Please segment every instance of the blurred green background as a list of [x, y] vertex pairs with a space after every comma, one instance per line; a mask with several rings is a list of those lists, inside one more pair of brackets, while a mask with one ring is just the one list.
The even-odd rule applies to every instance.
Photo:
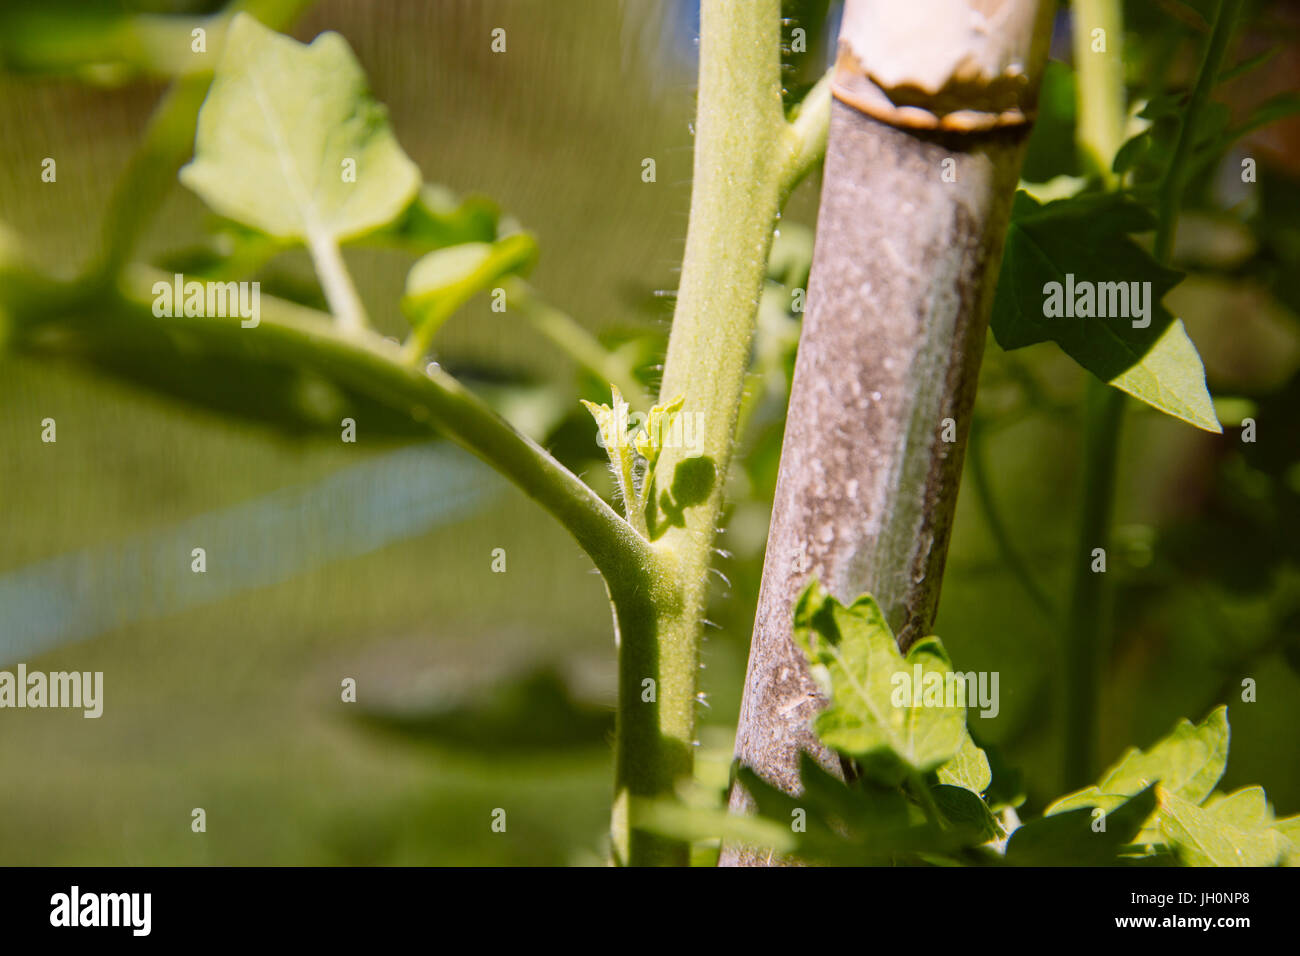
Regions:
[[[601, 862], [611, 788], [614, 645], [603, 587], [585, 556], [549, 516], [468, 456], [441, 443], [387, 441], [296, 437], [196, 410], [74, 366], [0, 352], [0, 667], [105, 672], [104, 717], [90, 721], [73, 711], [0, 710], [0, 864], [564, 864]], [[1293, 138], [1245, 144], [1261, 165], [1259, 196], [1224, 195], [1207, 175], [1180, 235], [1180, 258], [1196, 272], [1169, 301], [1202, 352], [1226, 424], [1254, 414], [1260, 444], [1209, 435], [1129, 403], [1116, 518], [1116, 632], [1104, 686], [1103, 760], [1227, 699], [1234, 740], [1225, 788], [1263, 783], [1280, 815], [1300, 811], [1300, 432], [1299, 191]], [[689, 2], [454, 0], [415, 3], [324, 0], [290, 31], [304, 41], [329, 28], [349, 40], [403, 147], [432, 182], [491, 197], [539, 237], [543, 256], [531, 280], [547, 298], [605, 337], [663, 342], [684, 239], [690, 194], [694, 6]], [[111, 188], [124, 170], [164, 84], [147, 76], [43, 68], [35, 61], [88, 25], [110, 23], [118, 4], [43, 4], [40, 18], [7, 9], [0, 18], [0, 221], [34, 259], [72, 274], [92, 255]], [[1060, 628], [1028, 599], [991, 533], [967, 467], [937, 629], [960, 669], [1000, 671], [1001, 715], [974, 728], [1025, 773], [1032, 811], [1060, 792]], [[981, 453], [991, 494], [1035, 577], [1063, 605], [1075, 529], [1082, 371], [1049, 345], [1004, 357], [991, 342], [980, 394]], [[716, 792], [726, 780], [781, 434], [780, 400], [760, 406], [737, 469], [705, 654], [700, 779]], [[438, 338], [437, 355], [603, 490], [608, 483], [576, 401], [600, 391], [518, 321], [475, 301]], [[349, 249], [346, 258], [376, 324], [399, 337], [407, 328], [397, 306], [410, 258], [396, 252]], [[171, 189], [140, 254], [148, 259], [201, 240], [211, 214], [179, 184]], [[1134, 85], [1149, 79], [1150, 48], [1178, 29], [1189, 44], [1164, 57], [1169, 84], [1186, 83], [1196, 26], [1165, 23], [1131, 7]], [[1068, 90], [1055, 129], [1046, 122], [1034, 150], [1042, 177], [1068, 172]], [[279, 256], [260, 277], [270, 290], [314, 300], [306, 255]], [[790, 239], [815, 222], [817, 177], [796, 194], [782, 224]], [[1294, 88], [1300, 69], [1294, 33], [1263, 75]], [[1260, 4], [1242, 45], [1279, 42], [1273, 6]], [[202, 546], [218, 585], [189, 573], [190, 547]], [[817, 24], [831, 4], [807, 2], [791, 11]], [[1258, 703], [1239, 702], [1240, 678], [1257, 680]], [[58, 159], [58, 183], [39, 181], [45, 156]], [[358, 703], [339, 700], [344, 677], [357, 679]], [[507, 53], [489, 51], [493, 28], [507, 29]], [[58, 443], [39, 441], [45, 417], [57, 419]], [[206, 809], [207, 833], [190, 832], [192, 808]], [[656, 158], [657, 182], [641, 182], [642, 158]], [[494, 548], [506, 549], [507, 573], [492, 573]], [[507, 810], [507, 832], [491, 831], [493, 809]], [[1254, 75], [1243, 101], [1267, 85]]]

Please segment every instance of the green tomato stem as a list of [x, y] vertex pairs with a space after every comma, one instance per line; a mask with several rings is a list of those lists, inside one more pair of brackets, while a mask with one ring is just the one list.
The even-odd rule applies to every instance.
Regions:
[[[692, 202], [681, 280], [659, 401], [685, 396], [680, 415], [691, 416], [692, 449], [665, 447], [657, 464], [649, 505], [651, 536], [678, 584], [670, 605], [625, 607], [615, 593], [620, 642], [620, 695], [616, 749], [615, 811], [612, 830], [615, 861], [635, 865], [689, 862], [689, 845], [656, 837], [637, 829], [636, 808], [649, 798], [672, 797], [676, 783], [692, 774], [695, 739], [700, 630], [707, 598], [707, 578], [744, 385], [767, 257], [780, 204], [796, 172], [815, 149], [817, 109], [808, 109], [803, 135], [791, 133], [782, 108], [780, 73], [780, 0], [704, 0], [701, 12], [700, 62]], [[642, 701], [646, 679], [654, 681], [655, 703]], [[793, 148], [796, 137], [811, 148]]]

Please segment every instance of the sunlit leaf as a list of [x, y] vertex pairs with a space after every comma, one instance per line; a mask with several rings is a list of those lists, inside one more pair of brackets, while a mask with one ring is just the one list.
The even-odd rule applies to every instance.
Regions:
[[1208, 431], [1221, 432], [1206, 386], [1203, 364], [1183, 328], [1162, 305], [1163, 296], [1181, 280], [1181, 274], [1162, 266], [1128, 236], [1152, 229], [1155, 223], [1144, 208], [1120, 196], [1081, 196], [1041, 205], [1022, 191], [1016, 197], [993, 308], [992, 327], [999, 344], [1007, 351], [1051, 340], [1096, 377], [1164, 412]]
[[[830, 703], [815, 719], [814, 728], [825, 744], [858, 761], [866, 775], [885, 783], [897, 783], [910, 775], [928, 773], [950, 760], [960, 750], [965, 734], [965, 707], [951, 706], [941, 692], [961, 683], [937, 638], [920, 640], [903, 657], [875, 599], [865, 595], [846, 608], [814, 581], [804, 592], [795, 608], [794, 635], [818, 677], [826, 684]], [[942, 689], [937, 702], [921, 695], [924, 689], [935, 687]], [[896, 693], [906, 682], [914, 697]], [[912, 686], [919, 676], [922, 686]]]
[[199, 115], [194, 160], [180, 171], [181, 181], [220, 214], [280, 239], [339, 242], [392, 222], [411, 202], [420, 184], [420, 171], [401, 149], [391, 131], [384, 108], [370, 96], [364, 74], [343, 37], [325, 32], [308, 46], [263, 27], [249, 15], [235, 16], [211, 88]]

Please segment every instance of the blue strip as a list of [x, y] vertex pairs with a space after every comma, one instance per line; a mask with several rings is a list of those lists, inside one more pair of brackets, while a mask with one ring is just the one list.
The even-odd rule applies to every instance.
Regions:
[[[498, 476], [466, 453], [443, 442], [404, 448], [346, 468], [310, 485], [287, 488], [162, 529], [127, 538], [118, 544], [58, 556], [0, 576], [0, 666], [28, 659], [66, 643], [89, 638], [109, 630], [171, 614], [249, 589], [275, 584], [322, 564], [366, 554], [467, 516], [500, 487]], [[206, 573], [193, 573], [191, 551], [198, 546], [206, 549]]]

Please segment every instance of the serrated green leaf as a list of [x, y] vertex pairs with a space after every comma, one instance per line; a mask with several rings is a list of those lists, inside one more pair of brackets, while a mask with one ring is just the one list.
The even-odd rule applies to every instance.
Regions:
[[[943, 690], [960, 683], [939, 641], [933, 637], [918, 641], [903, 658], [878, 604], [867, 595], [845, 608], [814, 580], [797, 602], [794, 618], [794, 637], [805, 653], [816, 676], [826, 684], [830, 703], [815, 719], [814, 730], [825, 744], [859, 762], [865, 775], [886, 784], [896, 784], [910, 776], [935, 770], [956, 755], [965, 736], [965, 706], [946, 706], [947, 696], [923, 697], [920, 690], [936, 685]], [[904, 691], [919, 676], [921, 685], [912, 699]]]
[[1031, 866], [1090, 866], [1113, 865], [1123, 862], [1120, 855], [1124, 848], [1132, 844], [1156, 806], [1155, 787], [1149, 787], [1104, 812], [1104, 829], [1097, 829], [1100, 822], [1095, 816], [1092, 808], [1082, 807], [1033, 820], [1016, 829], [1008, 841], [1006, 857], [1008, 863]]
[[977, 795], [983, 795], [992, 782], [992, 773], [988, 756], [973, 740], [966, 732], [956, 755], [938, 769], [938, 778], [940, 783], [964, 788]]
[[402, 308], [414, 325], [440, 324], [472, 297], [507, 275], [527, 271], [536, 260], [538, 247], [533, 237], [526, 233], [517, 233], [491, 243], [467, 243], [433, 251], [416, 262], [408, 274]]
[[[1182, 274], [1162, 266], [1128, 237], [1132, 233], [1148, 231], [1155, 225], [1148, 211], [1120, 195], [1080, 196], [1041, 205], [1022, 191], [1016, 196], [993, 308], [992, 327], [1000, 347], [1009, 350], [1053, 340], [1078, 363], [1104, 381], [1162, 411], [1205, 430], [1221, 432], [1206, 386], [1202, 362], [1185, 332], [1162, 305], [1163, 296], [1181, 280]], [[1135, 287], [1145, 304], [1140, 311], [1129, 297]], [[1092, 298], [1091, 304], [1082, 301], [1086, 291]]]
[[1233, 824], [1241, 821], [1239, 809], [1221, 802], [1215, 807], [1202, 808], [1160, 786], [1158, 816], [1160, 829], [1180, 860], [1188, 866], [1271, 866], [1277, 863], [1287, 848], [1287, 840], [1272, 826], [1260, 828], [1247, 828]]
[[1300, 867], [1300, 814], [1276, 821], [1274, 828], [1286, 842], [1284, 853], [1283, 865], [1290, 867]]
[[1230, 739], [1226, 706], [1213, 710], [1198, 726], [1183, 718], [1167, 736], [1145, 751], [1132, 747], [1103, 774], [1098, 784], [1059, 798], [1046, 808], [1045, 815], [1052, 815], [1084, 807], [1113, 808], [1126, 797], [1155, 782], [1184, 799], [1199, 804], [1207, 799], [1226, 768]]
[[[385, 110], [369, 94], [363, 72], [342, 36], [323, 32], [309, 46], [265, 28], [249, 15], [235, 16], [209, 93], [199, 114], [194, 160], [181, 170], [180, 180], [222, 215], [281, 239], [338, 242], [380, 227], [394, 220], [410, 203], [420, 184], [420, 171], [403, 152], [389, 128]], [[355, 161], [355, 182], [345, 181], [344, 162]]]
[[[801, 795], [791, 795], [766, 783], [748, 768], [740, 767], [736, 779], [753, 798], [760, 817], [794, 831], [796, 842], [793, 854], [799, 861], [848, 866], [893, 864], [899, 856], [910, 859], [915, 855], [942, 854], [982, 842], [980, 832], [968, 826], [940, 830], [927, 822], [919, 809], [894, 788], [881, 787], [865, 780], [849, 786], [820, 766], [810, 755], [800, 754]], [[800, 829], [796, 831], [792, 825], [798, 820]]]
[[1125, 802], [1127, 794], [1108, 793], [1104, 792], [1094, 785], [1061, 797], [1048, 806], [1044, 812], [1045, 817], [1085, 808], [1100, 808], [1107, 811], [1111, 810]]
[[652, 472], [664, 447], [673, 420], [684, 404], [685, 396], [683, 395], [669, 402], [654, 405], [649, 411], [642, 429], [635, 437], [634, 444], [636, 452], [647, 460], [647, 474]]
[[1172, 732], [1147, 751], [1131, 748], [1100, 778], [1099, 787], [1105, 793], [1131, 794], [1151, 783], [1159, 782], [1163, 788], [1194, 804], [1200, 804], [1209, 796], [1225, 770], [1229, 751], [1230, 735], [1226, 707], [1221, 706], [1209, 714], [1198, 726], [1185, 719], [1181, 720]]
[[1268, 828], [1274, 825], [1274, 814], [1268, 803], [1264, 788], [1257, 785], [1242, 788], [1230, 794], [1212, 794], [1202, 807], [1221, 820], [1241, 829], [1251, 830]]

